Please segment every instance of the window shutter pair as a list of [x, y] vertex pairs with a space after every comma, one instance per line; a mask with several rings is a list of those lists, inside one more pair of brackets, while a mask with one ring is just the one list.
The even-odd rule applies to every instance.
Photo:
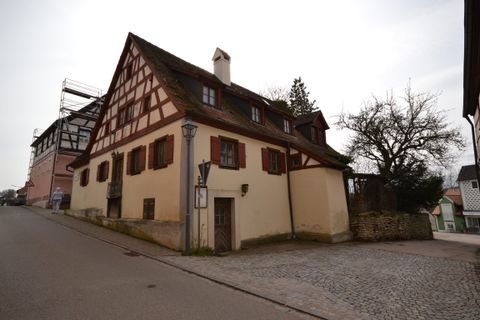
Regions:
[[[96, 181], [100, 182], [104, 181], [108, 179], [109, 167], [109, 161], [104, 161], [97, 166], [97, 174]], [[102, 170], [102, 166], [103, 168], [103, 173]]]
[[[261, 149], [262, 157], [262, 170], [267, 172], [270, 171], [269, 150], [268, 148], [263, 148]], [[282, 173], [286, 173], [286, 162], [285, 158], [286, 154], [282, 152], [278, 152], [278, 164], [279, 172]]]
[[[169, 135], [166, 137], [165, 146], [165, 162], [167, 165], [173, 163], [174, 145], [174, 135]], [[148, 169], [152, 169], [154, 168], [155, 156], [155, 142], [153, 142], [149, 144], [148, 157]]]
[[139, 172], [133, 172], [132, 169], [133, 164], [132, 161], [133, 161], [132, 156], [133, 150], [127, 153], [127, 175], [131, 175], [134, 174], [141, 172], [145, 170], [146, 162], [146, 146], [141, 146], [139, 152]]
[[[221, 147], [221, 139], [218, 137], [211, 136], [211, 160], [212, 164], [220, 165], [220, 161], [221, 155], [220, 157]], [[238, 143], [238, 164], [239, 168], [246, 168], [246, 148], [245, 143]]]
[[85, 168], [81, 173], [80, 178], [80, 186], [82, 186], [83, 187], [88, 185], [89, 179], [89, 168]]

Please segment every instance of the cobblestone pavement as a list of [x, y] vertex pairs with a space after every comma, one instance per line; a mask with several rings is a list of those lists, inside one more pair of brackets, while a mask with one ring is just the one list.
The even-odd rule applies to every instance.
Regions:
[[[438, 254], [438, 249], [443, 244], [436, 240], [432, 242], [432, 252], [426, 252], [430, 246], [428, 241], [412, 246], [412, 242], [398, 242], [369, 244], [353, 243], [330, 245], [305, 242], [284, 243], [236, 252], [224, 257], [186, 257], [167, 249], [63, 215], [51, 215], [48, 210], [28, 208], [51, 220], [86, 234], [120, 246], [217, 281], [329, 320], [372, 319], [480, 319], [480, 261], [478, 257], [480, 242], [476, 257], [474, 253], [476, 248], [466, 250], [469, 257]], [[445, 240], [445, 245], [455, 251], [455, 245]], [[460, 244], [459, 251], [463, 250]]]
[[352, 243], [348, 244], [318, 246], [314, 248], [272, 253], [264, 253], [235, 254], [225, 257], [165, 257], [168, 261], [199, 273], [286, 303], [293, 306], [329, 319], [480, 319], [480, 264], [433, 257], [380, 250], [365, 244]]

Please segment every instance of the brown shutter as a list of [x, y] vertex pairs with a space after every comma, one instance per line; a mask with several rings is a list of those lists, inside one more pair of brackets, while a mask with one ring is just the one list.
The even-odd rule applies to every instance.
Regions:
[[105, 172], [104, 176], [105, 180], [107, 180], [109, 176], [109, 161], [106, 161], [105, 168]]
[[131, 175], [131, 152], [128, 152], [127, 155], [127, 164], [126, 173], [127, 175]]
[[279, 167], [280, 173], [286, 173], [286, 166], [285, 153], [280, 152], [279, 155]]
[[89, 172], [90, 174], [89, 169], [88, 167], [86, 170], [85, 168], [86, 172], [85, 186], [88, 185], [89, 181]]
[[220, 165], [220, 139], [217, 137], [215, 137], [211, 136], [211, 160], [212, 164]]
[[148, 169], [152, 169], [154, 166], [154, 150], [155, 142], [153, 142], [149, 144], [148, 157]]
[[245, 144], [243, 143], [238, 143], [238, 147], [239, 161], [239, 167], [242, 168], [246, 168], [246, 157]]
[[174, 151], [174, 135], [168, 135], [166, 139], [166, 142], [165, 146], [166, 148], [165, 153], [166, 151], [165, 158], [166, 156], [165, 160], [167, 164], [171, 164], [173, 163]]
[[262, 170], [264, 171], [268, 171], [269, 169], [269, 156], [268, 158], [269, 152], [267, 148], [262, 148]]
[[101, 171], [101, 165], [100, 163], [97, 167], [96, 181], [98, 181], [96, 182], [100, 181]]
[[145, 145], [140, 147], [140, 151], [139, 155], [140, 159], [140, 171], [144, 171], [146, 166], [146, 147]]

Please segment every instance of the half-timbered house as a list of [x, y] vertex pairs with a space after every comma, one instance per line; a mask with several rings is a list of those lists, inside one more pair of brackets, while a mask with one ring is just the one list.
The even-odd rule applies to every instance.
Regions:
[[[74, 177], [71, 214], [88, 215], [95, 214], [106, 225], [125, 225], [127, 230], [175, 249], [184, 249], [187, 241], [193, 246], [207, 246], [218, 251], [237, 249], [250, 243], [273, 238], [287, 238], [293, 236], [335, 242], [351, 239], [342, 173], [345, 166], [340, 155], [328, 146], [325, 131], [329, 128], [320, 111], [298, 120], [286, 109], [263, 97], [232, 82], [230, 78], [230, 55], [217, 48], [213, 56], [214, 70], [213, 74], [191, 64], [130, 33], [127, 39], [86, 152], [70, 164], [75, 173]], [[194, 198], [194, 189], [199, 173], [197, 166], [204, 161], [211, 163], [203, 205], [186, 214]], [[183, 135], [182, 127], [188, 119], [196, 125], [196, 134], [189, 144]], [[190, 222], [191, 228], [186, 227], [186, 221]]]
[[101, 100], [96, 99], [86, 106], [81, 108], [77, 111], [72, 111], [56, 120], [40, 135], [35, 139], [31, 145], [32, 149], [32, 157], [28, 180], [25, 185], [27, 192], [27, 204], [42, 207], [47, 207], [52, 193], [56, 187], [60, 187], [64, 193], [63, 207], [68, 207], [70, 202], [73, 175], [73, 171], [67, 170], [66, 166], [84, 151], [86, 148], [100, 110]]

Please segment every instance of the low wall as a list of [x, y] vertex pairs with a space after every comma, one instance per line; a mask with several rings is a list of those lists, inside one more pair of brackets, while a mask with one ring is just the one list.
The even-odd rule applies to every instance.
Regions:
[[182, 230], [183, 226], [180, 222], [135, 219], [116, 219], [108, 218], [102, 215], [102, 210], [91, 208], [93, 209], [77, 210], [66, 210], [66, 214], [110, 229], [130, 235], [137, 238], [159, 244], [168, 248], [175, 250], [182, 250]]
[[384, 212], [369, 212], [354, 215], [350, 217], [351, 230], [356, 240], [376, 241], [395, 240], [433, 240], [433, 235], [428, 215], [424, 214], [411, 214]]

